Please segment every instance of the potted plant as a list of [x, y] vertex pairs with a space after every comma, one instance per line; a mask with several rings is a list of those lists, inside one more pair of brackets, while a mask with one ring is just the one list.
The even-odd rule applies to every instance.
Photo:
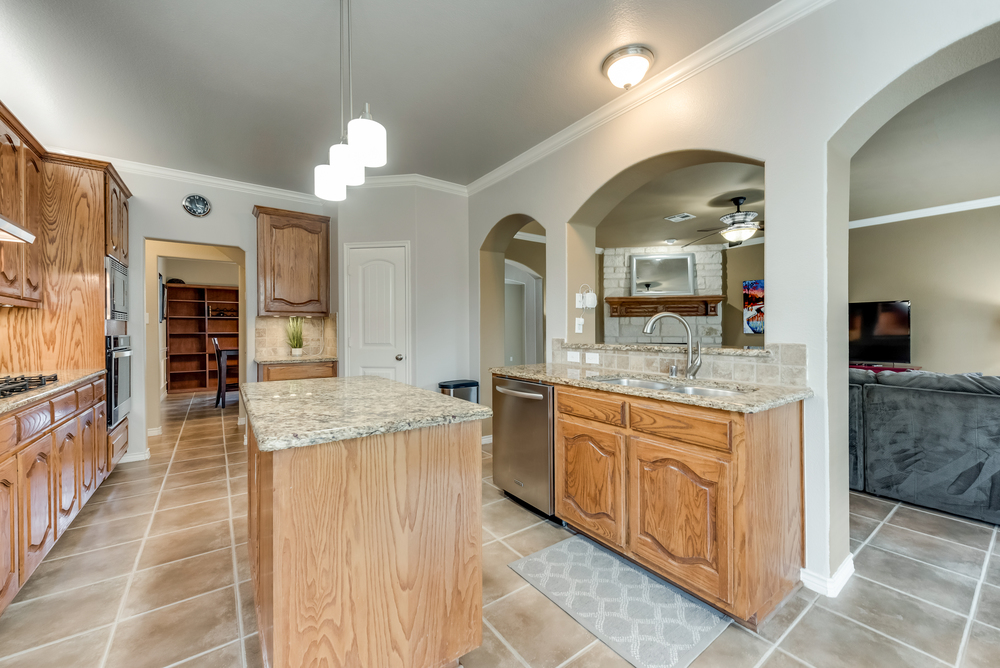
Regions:
[[303, 320], [301, 317], [291, 316], [286, 327], [287, 341], [291, 348], [291, 356], [301, 356], [303, 351]]

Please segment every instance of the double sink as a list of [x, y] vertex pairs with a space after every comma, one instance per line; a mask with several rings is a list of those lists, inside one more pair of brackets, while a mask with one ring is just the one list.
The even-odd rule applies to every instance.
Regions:
[[590, 379], [595, 382], [654, 390], [659, 390], [683, 394], [711, 397], [741, 396], [744, 392], [701, 387], [682, 384], [674, 384], [635, 378], [622, 377], [602, 379]]

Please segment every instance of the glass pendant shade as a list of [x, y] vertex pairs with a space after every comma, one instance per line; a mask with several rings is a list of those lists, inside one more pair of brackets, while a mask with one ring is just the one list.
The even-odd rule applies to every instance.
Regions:
[[720, 232], [721, 234], [728, 242], [742, 242], [748, 240], [756, 233], [758, 229], [756, 223], [738, 223]]
[[330, 164], [337, 174], [339, 179], [343, 181], [347, 186], [359, 186], [364, 184], [365, 178], [364, 165], [358, 152], [355, 148], [347, 143], [340, 143], [330, 147]]
[[381, 167], [387, 165], [387, 135], [384, 126], [373, 120], [367, 103], [365, 109], [360, 118], [351, 120], [348, 124], [348, 130], [349, 144], [359, 152], [363, 166], [370, 168]]
[[343, 181], [339, 179], [335, 169], [330, 164], [323, 164], [315, 167], [314, 173], [315, 185], [315, 192], [316, 196], [322, 199], [330, 201], [344, 201], [346, 198], [346, 185]]

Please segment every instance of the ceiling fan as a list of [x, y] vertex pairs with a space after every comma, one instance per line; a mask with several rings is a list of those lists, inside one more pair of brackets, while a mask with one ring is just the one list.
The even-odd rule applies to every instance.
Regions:
[[716, 234], [721, 234], [729, 243], [730, 247], [738, 246], [751, 237], [759, 230], [763, 230], [763, 221], [753, 222], [759, 213], [751, 211], [742, 211], [741, 206], [746, 202], [746, 197], [741, 196], [730, 199], [736, 207], [736, 211], [722, 216], [719, 220], [726, 225], [721, 227], [701, 229], [696, 231], [710, 233], [683, 246], [686, 247], [695, 244]]

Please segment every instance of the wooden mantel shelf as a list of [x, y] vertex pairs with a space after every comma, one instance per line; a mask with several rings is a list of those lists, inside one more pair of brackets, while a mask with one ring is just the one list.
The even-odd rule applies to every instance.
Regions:
[[718, 314], [718, 304], [726, 298], [722, 295], [661, 295], [657, 296], [608, 297], [604, 300], [610, 305], [610, 316], [615, 317], [648, 317], [661, 312], [670, 312], [689, 317], [700, 316], [713, 316]]

